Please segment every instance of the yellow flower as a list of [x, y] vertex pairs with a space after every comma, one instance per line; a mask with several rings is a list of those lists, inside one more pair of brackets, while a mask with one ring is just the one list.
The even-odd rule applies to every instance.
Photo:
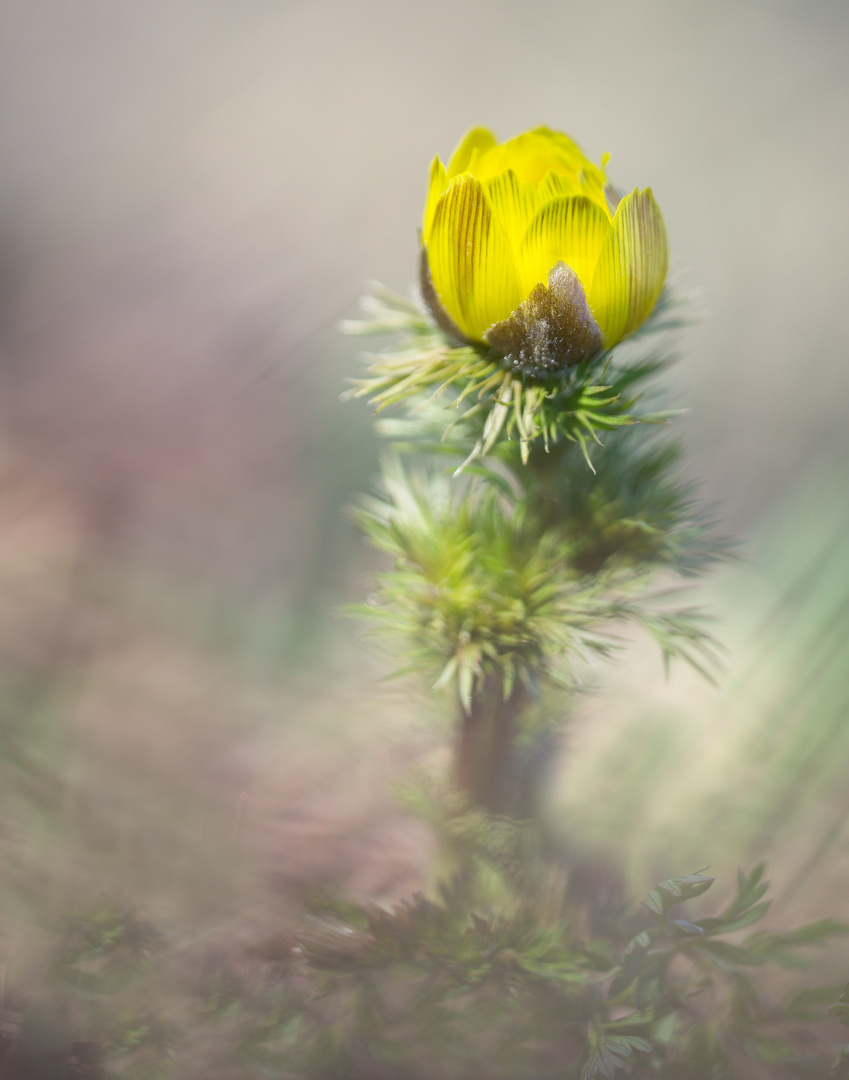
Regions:
[[541, 126], [500, 145], [489, 130], [476, 127], [461, 141], [446, 169], [438, 157], [433, 160], [422, 228], [422, 292], [439, 325], [457, 339], [488, 344], [504, 355], [515, 368], [535, 374], [559, 370], [609, 348], [638, 327], [652, 311], [663, 286], [668, 264], [667, 241], [663, 218], [650, 190], [635, 190], [620, 200], [607, 184], [602, 169], [592, 164], [569, 137]]

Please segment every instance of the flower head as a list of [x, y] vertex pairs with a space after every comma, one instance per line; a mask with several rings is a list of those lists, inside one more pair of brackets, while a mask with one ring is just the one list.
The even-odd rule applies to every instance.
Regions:
[[602, 169], [591, 163], [569, 137], [541, 126], [500, 145], [488, 129], [474, 128], [460, 143], [446, 168], [437, 156], [432, 163], [422, 228], [422, 292], [440, 327], [459, 340], [490, 345], [508, 359], [513, 367], [536, 375], [564, 369], [610, 347], [635, 330], [652, 312], [666, 277], [668, 258], [664, 221], [650, 189], [635, 190], [620, 200], [607, 183]]

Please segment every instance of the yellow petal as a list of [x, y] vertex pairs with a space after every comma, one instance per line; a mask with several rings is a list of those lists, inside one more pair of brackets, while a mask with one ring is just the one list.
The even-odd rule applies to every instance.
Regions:
[[572, 268], [585, 287], [592, 281], [598, 259], [611, 227], [607, 214], [591, 200], [582, 195], [555, 199], [541, 207], [529, 226], [520, 248], [519, 259], [521, 285], [526, 296], [538, 283], [547, 281], [549, 272], [558, 261], [562, 261]]
[[558, 170], [576, 175], [586, 166], [592, 164], [577, 144], [562, 132], [556, 131], [542, 125], [528, 133], [543, 149], [553, 165], [556, 160]]
[[520, 181], [513, 170], [509, 170], [483, 184], [496, 218], [515, 252], [518, 248], [529, 224], [540, 205], [540, 201], [535, 186], [527, 181]]
[[463, 333], [473, 340], [481, 340], [486, 329], [512, 312], [524, 298], [519, 289], [513, 252], [502, 229], [494, 218], [490, 201], [481, 183], [467, 172], [450, 180], [447, 192], [440, 198], [433, 217], [427, 254], [434, 286], [445, 309]]
[[[574, 141], [564, 134], [545, 128], [538, 128], [531, 134], [544, 141], [548, 148], [551, 164], [564, 180], [569, 179], [569, 189], [556, 194], [584, 194], [606, 210], [607, 206], [604, 191], [606, 180], [604, 171], [589, 160]], [[541, 183], [541, 187], [547, 180], [551, 187], [551, 180], [547, 175]], [[551, 196], [556, 193], [552, 189]], [[607, 161], [607, 154], [603, 160]]]
[[471, 170], [480, 180], [488, 180], [510, 169], [514, 170], [519, 179], [537, 185], [553, 166], [557, 171], [575, 175], [585, 160], [582, 155], [574, 161], [565, 159], [559, 152], [559, 148], [543, 128], [517, 136], [507, 142], [489, 149], [479, 157]]
[[540, 198], [543, 203], [559, 197], [581, 194], [580, 185], [576, 176], [569, 176], [550, 168], [538, 187]]
[[668, 245], [663, 218], [650, 189], [635, 190], [621, 200], [614, 215], [610, 232], [603, 246], [588, 293], [590, 306], [602, 332], [605, 346], [609, 348], [640, 325], [648, 316], [656, 303], [666, 276], [668, 264]]
[[578, 175], [581, 193], [585, 195], [604, 210], [606, 214], [610, 214], [608, 201], [605, 190], [606, 186], [606, 178], [602, 170], [588, 162]]
[[468, 132], [460, 142], [454, 151], [450, 159], [447, 174], [449, 179], [467, 171], [475, 171], [470, 167], [473, 159], [486, 152], [496, 145], [496, 139], [492, 132], [485, 128], [477, 127]]
[[422, 243], [426, 245], [429, 241], [430, 230], [437, 203], [447, 188], [448, 182], [445, 167], [437, 155], [431, 165], [428, 193], [425, 205], [422, 227]]
[[583, 168], [595, 168], [575, 143], [563, 134], [546, 128], [537, 128], [516, 137], [488, 152], [485, 163], [487, 167], [501, 170], [512, 166], [521, 178], [539, 184], [551, 168], [563, 176], [576, 178]]

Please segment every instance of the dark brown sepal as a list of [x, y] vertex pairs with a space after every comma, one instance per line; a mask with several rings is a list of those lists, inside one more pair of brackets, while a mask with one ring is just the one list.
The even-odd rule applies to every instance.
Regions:
[[602, 349], [601, 331], [588, 306], [584, 288], [574, 271], [561, 260], [550, 270], [547, 285], [539, 283], [528, 298], [506, 319], [493, 325], [484, 335], [487, 342], [504, 355], [514, 369], [535, 376], [558, 372], [593, 355]]
[[469, 340], [456, 325], [443, 306], [434, 285], [429, 265], [426, 246], [422, 245], [421, 249], [419, 269], [421, 295], [434, 320], [439, 327], [453, 343], [462, 344], [469, 344]]

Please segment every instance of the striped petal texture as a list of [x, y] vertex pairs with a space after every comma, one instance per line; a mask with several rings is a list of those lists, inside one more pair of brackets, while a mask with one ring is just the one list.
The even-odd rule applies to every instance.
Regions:
[[571, 138], [547, 128], [537, 128], [500, 145], [490, 131], [476, 127], [464, 137], [445, 167], [438, 157], [433, 160], [422, 226], [422, 291], [439, 325], [463, 340], [489, 345], [502, 353], [515, 368], [537, 375], [558, 371], [615, 345], [648, 318], [660, 294], [667, 273], [668, 249], [663, 218], [650, 189], [636, 190], [619, 200], [607, 184], [603, 169], [591, 163]]

